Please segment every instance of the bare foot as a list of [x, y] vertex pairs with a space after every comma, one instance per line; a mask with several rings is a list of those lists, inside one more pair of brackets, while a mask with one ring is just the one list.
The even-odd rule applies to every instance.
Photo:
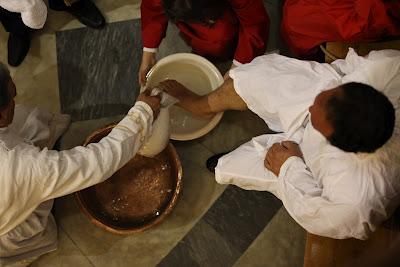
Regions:
[[166, 92], [172, 96], [178, 99], [180, 101], [176, 105], [186, 110], [199, 117], [205, 118], [209, 118], [215, 115], [215, 113], [211, 112], [210, 108], [208, 104], [207, 96], [200, 96], [196, 94], [175, 80], [166, 80], [162, 82], [156, 87]]

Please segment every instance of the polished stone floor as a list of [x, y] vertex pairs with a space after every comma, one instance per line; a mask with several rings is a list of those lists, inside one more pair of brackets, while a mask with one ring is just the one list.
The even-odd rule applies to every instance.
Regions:
[[[76, 205], [73, 194], [56, 200], [55, 212], [59, 228], [59, 250], [39, 258], [32, 266], [36, 267], [73, 266], [248, 266], [294, 267], [302, 266], [306, 232], [292, 220], [278, 199], [266, 192], [245, 191], [233, 186], [223, 186], [216, 183], [212, 174], [206, 170], [204, 162], [212, 154], [231, 150], [252, 137], [269, 131], [261, 119], [248, 112], [226, 112], [220, 124], [209, 134], [197, 140], [188, 142], [174, 142], [182, 162], [184, 171], [182, 196], [173, 212], [163, 224], [140, 234], [125, 236], [113, 235], [92, 225]], [[30, 53], [22, 65], [17, 68], [10, 68], [18, 89], [17, 102], [41, 107], [56, 112], [62, 111], [73, 115], [74, 122], [61, 141], [61, 148], [65, 149], [82, 144], [87, 135], [99, 127], [119, 120], [123, 112], [137, 94], [136, 73], [140, 53], [138, 21], [140, 0], [96, 0], [97, 5], [104, 13], [109, 24], [103, 31], [94, 31], [86, 28], [67, 14], [51, 11], [45, 28], [34, 36]], [[265, 1], [271, 20], [271, 32], [268, 50], [285, 52], [279, 37], [280, 6], [282, 1], [274, 0]], [[159, 57], [178, 52], [190, 52], [190, 48], [181, 40], [175, 27], [170, 24], [166, 38], [160, 48]], [[7, 62], [6, 45], [7, 35], [0, 26], [0, 61]], [[101, 66], [102, 62], [107, 62], [108, 68]], [[219, 68], [224, 69], [223, 63]]]

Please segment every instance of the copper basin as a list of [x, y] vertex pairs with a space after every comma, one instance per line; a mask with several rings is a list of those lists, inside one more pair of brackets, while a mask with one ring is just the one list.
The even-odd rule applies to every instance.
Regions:
[[[182, 182], [182, 167], [177, 153], [173, 145], [169, 144], [165, 150], [152, 159], [137, 155], [124, 166], [104, 182], [80, 191], [76, 193], [76, 199], [81, 209], [88, 217], [93, 224], [113, 233], [122, 234], [129, 234], [144, 231], [162, 222], [171, 212], [175, 206], [181, 192]], [[115, 125], [111, 125], [98, 130], [89, 136], [85, 141], [84, 145], [95, 142], [98, 142], [110, 132]]]

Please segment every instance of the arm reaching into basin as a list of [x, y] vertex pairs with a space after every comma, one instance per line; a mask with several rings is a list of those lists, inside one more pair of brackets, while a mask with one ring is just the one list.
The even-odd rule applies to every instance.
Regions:
[[215, 90], [206, 95], [202, 96], [196, 94], [175, 80], [167, 80], [160, 83], [158, 87], [179, 100], [177, 105], [197, 116], [205, 118], [211, 117], [220, 112], [227, 110], [247, 110], [247, 105], [243, 100], [236, 92], [233, 85], [233, 81], [231, 78], [227, 78], [221, 86]]
[[[37, 207], [42, 202], [75, 192], [101, 182], [107, 179], [127, 162], [132, 159], [150, 134], [153, 120], [159, 109], [159, 98], [141, 94], [137, 102], [128, 113], [114, 128], [107, 136], [97, 143], [92, 143], [85, 147], [78, 146], [68, 150], [58, 151], [39, 148], [26, 143], [19, 144], [11, 150], [6, 150], [2, 145], [0, 152], [2, 158], [0, 180], [7, 181], [6, 177], [12, 177], [10, 184], [2, 194], [1, 203], [5, 203], [0, 209], [0, 235], [4, 234], [13, 229], [27, 218]], [[16, 195], [19, 195], [18, 201], [14, 201]]]

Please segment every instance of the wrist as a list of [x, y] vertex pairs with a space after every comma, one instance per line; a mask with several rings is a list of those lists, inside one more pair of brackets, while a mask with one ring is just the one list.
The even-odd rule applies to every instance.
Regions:
[[155, 59], [156, 53], [152, 52], [143, 51], [142, 58], [147, 59]]
[[128, 113], [128, 115], [131, 114], [132, 111], [137, 110], [141, 110], [142, 112], [144, 111], [149, 117], [150, 118], [150, 122], [153, 122], [155, 118], [154, 110], [153, 109], [149, 104], [142, 100], [138, 100]]
[[158, 48], [155, 48], [143, 47], [143, 52], [151, 53], [155, 53], [154, 54], [158, 52]]
[[279, 171], [279, 175], [276, 176], [280, 177], [285, 176], [289, 168], [294, 164], [299, 164], [301, 161], [301, 164], [305, 164], [303, 158], [296, 155], [291, 155], [293, 156], [288, 157], [285, 161], [281, 166]]
[[237, 67], [242, 65], [243, 64], [235, 59], [233, 59], [231, 68]]
[[142, 59], [142, 63], [153, 64], [153, 66], [156, 60], [155, 54], [156, 55], [157, 54], [150, 52], [143, 52]]

